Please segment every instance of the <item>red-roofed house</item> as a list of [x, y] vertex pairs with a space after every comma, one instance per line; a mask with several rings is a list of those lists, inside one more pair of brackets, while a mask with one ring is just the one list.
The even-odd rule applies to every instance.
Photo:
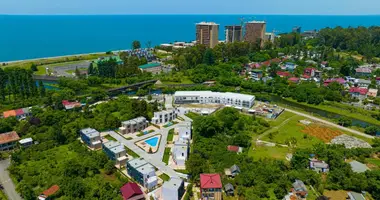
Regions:
[[275, 73], [277, 74], [277, 75], [282, 78], [285, 77], [291, 77], [292, 76], [291, 73], [287, 72], [279, 71]]
[[342, 78], [331, 78], [333, 79], [328, 79], [324, 81], [324, 86], [328, 86], [329, 84], [333, 82], [337, 82], [342, 85], [345, 85], [346, 83], [346, 81]]
[[243, 150], [243, 148], [238, 146], [236, 146], [228, 145], [227, 148], [227, 150], [232, 152], [241, 153]]
[[216, 200], [221, 200], [222, 198], [222, 184], [221, 179], [219, 174], [200, 174], [200, 191], [201, 199], [203, 200], [207, 200], [211, 199]]
[[42, 192], [42, 194], [37, 198], [40, 200], [47, 200], [51, 199], [51, 195], [52, 196], [56, 193], [57, 193], [60, 188], [58, 185], [54, 185], [52, 186], [48, 189]]
[[315, 72], [317, 70], [314, 68], [305, 68], [304, 70], [304, 74], [302, 74], [310, 77], [308, 78], [313, 77], [315, 76]]
[[294, 83], [299, 83], [300, 79], [296, 77], [292, 77], [287, 80]]
[[76, 107], [81, 107], [82, 105], [81, 103], [77, 102], [71, 102], [67, 100], [62, 100], [62, 103], [66, 110], [72, 109]]
[[139, 186], [135, 183], [129, 182], [121, 187], [120, 190], [122, 194], [124, 200], [143, 200], [145, 199], [144, 194]]
[[357, 68], [356, 71], [356, 75], [359, 76], [370, 76], [372, 72], [372, 69], [368, 67], [359, 67], [361, 68]]
[[20, 139], [18, 135], [15, 131], [10, 132], [2, 133], [0, 135], [0, 151], [7, 150], [9, 150], [13, 148], [16, 144], [19, 139]]
[[361, 100], [365, 99], [367, 96], [368, 90], [367, 88], [351, 87], [349, 91], [350, 94], [352, 98], [357, 98]]
[[3, 112], [3, 117], [5, 118], [12, 117], [16, 117], [18, 120], [26, 118], [26, 117], [31, 115], [30, 108], [19, 108], [21, 109], [11, 110]]

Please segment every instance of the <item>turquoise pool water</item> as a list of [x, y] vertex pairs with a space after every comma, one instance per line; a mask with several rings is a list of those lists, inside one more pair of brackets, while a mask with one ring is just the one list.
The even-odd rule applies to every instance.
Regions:
[[159, 138], [158, 137], [158, 136], [154, 137], [153, 137], [147, 140], [145, 140], [146, 143], [152, 147], [156, 147], [158, 143]]

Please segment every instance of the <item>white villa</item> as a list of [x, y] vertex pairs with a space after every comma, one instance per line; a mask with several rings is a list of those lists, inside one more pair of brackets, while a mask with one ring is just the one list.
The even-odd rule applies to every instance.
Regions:
[[185, 167], [185, 162], [188, 158], [189, 148], [189, 141], [181, 138], [174, 142], [174, 145], [172, 149], [172, 154], [173, 160], [177, 166], [181, 167]]
[[119, 128], [121, 133], [123, 134], [134, 133], [142, 130], [148, 127], [148, 122], [145, 117], [139, 117], [137, 118], [122, 122], [122, 127]]
[[227, 105], [248, 108], [252, 107], [254, 104], [255, 97], [256, 96], [237, 93], [233, 93], [227, 92], [226, 93], [207, 91], [177, 91], [174, 95], [174, 103], [179, 104], [184, 104], [197, 103], [206, 104], [211, 103]]
[[188, 140], [191, 140], [191, 122], [187, 122], [184, 124], [178, 125], [179, 127], [177, 129], [179, 137], [180, 138]]
[[172, 110], [167, 110], [156, 112], [154, 112], [154, 116], [151, 121], [154, 124], [164, 124], [173, 120], [177, 118], [177, 113], [175, 109], [170, 109]]

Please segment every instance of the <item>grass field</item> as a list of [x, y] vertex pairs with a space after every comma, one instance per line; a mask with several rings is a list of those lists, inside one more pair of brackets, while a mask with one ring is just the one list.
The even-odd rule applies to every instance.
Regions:
[[110, 135], [105, 135], [107, 136], [103, 136], [108, 140], [111, 141], [115, 141], [117, 140]]
[[255, 160], [257, 160], [269, 158], [273, 158], [281, 160], [286, 160], [286, 154], [292, 152], [288, 148], [275, 146], [276, 147], [257, 146], [256, 145], [253, 149], [252, 146], [249, 150], [248, 155], [252, 157]]
[[164, 153], [164, 155], [162, 161], [167, 165], [169, 161], [171, 148], [167, 147], [166, 146]]
[[380, 159], [372, 158], [367, 158], [366, 161], [371, 167], [369, 168], [378, 169], [380, 168]]
[[169, 181], [170, 179], [170, 177], [166, 174], [164, 173], [158, 176], [164, 181]]
[[190, 113], [185, 114], [186, 116], [194, 120], [196, 117], [201, 116], [199, 114], [192, 112], [188, 112]]
[[174, 133], [174, 129], [170, 129], [168, 133], [167, 142], [172, 142], [173, 141]]
[[326, 196], [330, 198], [330, 200], [346, 200], [346, 197], [348, 197], [347, 192], [348, 191], [340, 190], [334, 191], [330, 190], [329, 192], [329, 190], [325, 190], [323, 194]]
[[140, 156], [127, 147], [125, 145], [126, 153], [134, 158], [139, 158]]

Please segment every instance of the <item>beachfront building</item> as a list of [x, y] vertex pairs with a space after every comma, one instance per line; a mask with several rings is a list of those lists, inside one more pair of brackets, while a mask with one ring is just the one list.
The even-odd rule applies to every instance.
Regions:
[[243, 30], [242, 26], [238, 25], [228, 25], [230, 26], [225, 26], [225, 42], [228, 43], [239, 42], [243, 40]]
[[139, 186], [138, 185], [138, 184], [131, 182], [124, 184], [120, 189], [121, 195], [122, 193], [123, 200], [145, 200], [145, 197], [143, 192]]
[[213, 22], [201, 22], [196, 24], [196, 43], [205, 45], [207, 47], [212, 48], [216, 46], [219, 42], [219, 38], [218, 40], [219, 34], [219, 24], [217, 24]]
[[153, 189], [157, 184], [158, 180], [156, 175], [154, 166], [149, 163], [142, 158], [138, 158], [128, 161], [126, 166], [128, 175], [130, 176], [141, 185], [149, 190]]
[[184, 195], [185, 191], [184, 181], [182, 179], [178, 178], [172, 178], [168, 181], [164, 182], [164, 183], [162, 187], [162, 199], [165, 200], [181, 200], [183, 195]]
[[239, 107], [248, 108], [252, 107], [254, 104], [255, 97], [256, 96], [243, 94], [226, 92], [226, 93], [207, 91], [177, 91], [174, 95], [174, 103], [179, 104], [186, 104], [195, 103], [206, 104], [210, 103], [227, 105]]
[[3, 112], [3, 118], [14, 117], [19, 120], [24, 119], [29, 116], [31, 116], [32, 112], [31, 114], [31, 107], [27, 108], [22, 108], [14, 110], [11, 110]]
[[117, 61], [115, 62], [119, 65], [123, 65], [124, 62], [123, 61], [119, 56], [109, 56], [107, 57], [101, 57], [97, 59], [97, 62], [96, 60], [97, 65], [102, 64], [104, 62], [109, 62], [111, 60]]
[[174, 145], [172, 149], [172, 157], [175, 164], [179, 167], [185, 167], [185, 163], [188, 158], [189, 150], [189, 141], [181, 138], [174, 142]]
[[156, 112], [154, 112], [154, 116], [151, 121], [154, 124], [164, 124], [169, 122], [172, 121], [177, 118], [177, 115], [176, 110], [172, 109], [171, 110], [167, 110]]
[[1, 133], [0, 136], [0, 151], [10, 150], [14, 148], [14, 146], [18, 143], [16, 142], [20, 139], [18, 135], [15, 131], [10, 131], [12, 132]]
[[145, 117], [139, 117], [137, 118], [122, 122], [122, 127], [120, 128], [120, 132], [121, 134], [125, 134], [134, 133], [143, 130], [148, 127], [148, 122]]
[[249, 21], [251, 22], [247, 22], [245, 26], [245, 32], [244, 41], [252, 43], [259, 43], [261, 47], [262, 46], [264, 45], [266, 29], [266, 22], [264, 21]]
[[149, 63], [144, 65], [138, 66], [140, 67], [138, 68], [144, 72], [149, 72], [153, 74], [157, 74], [161, 73], [162, 69], [162, 67], [161, 63], [155, 62], [151, 62], [153, 63]]
[[200, 195], [202, 200], [207, 200], [211, 199], [216, 200], [222, 200], [222, 184], [221, 179], [219, 174], [200, 174]]
[[118, 142], [114, 141], [109, 141], [102, 144], [102, 146], [103, 150], [106, 154], [111, 160], [115, 161], [116, 167], [120, 168], [124, 166], [125, 166], [127, 159], [126, 150], [124, 146]]
[[94, 149], [100, 149], [101, 147], [101, 141], [100, 134], [97, 130], [90, 128], [87, 128], [80, 130], [80, 135], [81, 139], [89, 148]]
[[22, 138], [19, 142], [20, 146], [24, 148], [31, 147], [29, 146], [33, 145], [33, 139], [31, 138], [24, 138], [23, 140]]

